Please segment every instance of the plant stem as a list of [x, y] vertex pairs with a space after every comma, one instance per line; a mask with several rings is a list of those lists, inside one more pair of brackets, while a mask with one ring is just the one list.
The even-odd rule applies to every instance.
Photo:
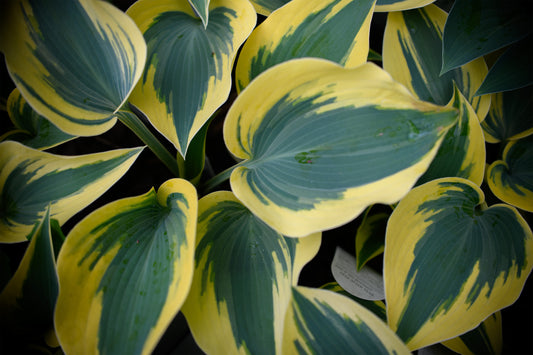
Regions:
[[180, 177], [180, 170], [178, 165], [177, 158], [172, 155], [150, 131], [136, 114], [131, 111], [120, 110], [116, 114], [119, 120], [135, 133], [166, 166], [176, 177]]
[[201, 188], [202, 194], [206, 194], [212, 191], [214, 188], [228, 179], [235, 168], [241, 165], [241, 163], [239, 163], [219, 173], [204, 183], [202, 184]]

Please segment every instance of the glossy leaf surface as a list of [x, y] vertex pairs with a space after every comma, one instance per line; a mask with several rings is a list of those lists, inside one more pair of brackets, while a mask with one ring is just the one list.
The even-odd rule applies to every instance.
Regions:
[[531, 35], [526, 38], [510, 46], [498, 59], [491, 68], [482, 84], [475, 95], [480, 95], [513, 90], [532, 85], [533, 83], [533, 66], [530, 65], [533, 60], [533, 36]]
[[401, 12], [388, 13], [383, 43], [383, 68], [391, 74], [393, 78], [403, 84], [414, 94], [422, 100], [445, 106], [452, 98], [454, 94], [454, 83], [471, 104], [481, 121], [485, 118], [490, 106], [490, 96], [484, 96], [475, 97], [476, 92], [488, 72], [487, 66], [482, 58], [445, 74], [441, 75], [442, 33], [447, 16], [445, 12], [434, 5], [430, 5], [423, 8]]
[[496, 312], [483, 321], [478, 327], [456, 338], [443, 342], [442, 344], [459, 354], [489, 354], [494, 355], [501, 354], [503, 345], [502, 322], [501, 312]]
[[[239, 96], [228, 113], [224, 127], [224, 137], [227, 147], [237, 158], [246, 159], [231, 173], [230, 182], [234, 193], [252, 212], [282, 234], [290, 236], [302, 236], [343, 224], [357, 216], [367, 206], [374, 203], [392, 203], [403, 197], [429, 165], [446, 131], [456, 120], [456, 111], [417, 101], [405, 88], [392, 80], [388, 74], [373, 64], [347, 69], [329, 61], [308, 58], [289, 61], [268, 70], [255, 79]], [[263, 97], [259, 105], [255, 99]]]
[[315, 234], [302, 239], [286, 238], [276, 232], [256, 217], [229, 192], [219, 191], [202, 198], [199, 203], [199, 216], [193, 285], [183, 309], [184, 314], [196, 341], [203, 351], [212, 354], [245, 353], [256, 354], [270, 354], [279, 353], [283, 331], [284, 314], [291, 297], [291, 285], [295, 284], [301, 269], [317, 252], [320, 244], [320, 234]]
[[398, 204], [388, 223], [384, 256], [384, 270], [388, 324], [412, 350], [458, 336], [474, 328], [491, 314], [511, 304], [517, 299], [532, 268], [533, 236], [530, 228], [515, 208], [505, 205], [495, 205], [487, 208], [481, 189], [468, 180], [457, 178], [447, 178], [432, 181], [414, 189]]
[[75, 138], [75, 137], [65, 133], [59, 129], [48, 120], [33, 110], [27, 103], [20, 93], [19, 89], [14, 89], [7, 99], [7, 108], [10, 118], [16, 129], [3, 135], [0, 140], [12, 140], [17, 141], [29, 147], [36, 149], [45, 149], [50, 148]]
[[528, 136], [533, 133], [533, 86], [520, 89], [501, 93], [491, 94], [491, 107], [488, 116], [482, 123], [485, 139], [489, 143], [495, 143], [508, 140], [513, 140]]
[[172, 179], [162, 184], [157, 193], [153, 189], [143, 195], [115, 201], [93, 212], [78, 224], [68, 235], [58, 258], [58, 270], [60, 289], [55, 315], [56, 330], [62, 347], [66, 353], [79, 354], [89, 353], [114, 354], [150, 354], [178, 311], [188, 292], [192, 278], [197, 211], [197, 197], [195, 188], [185, 180]]
[[410, 352], [398, 337], [387, 326], [381, 319], [365, 308], [349, 298], [327, 290], [302, 287], [293, 287], [290, 305], [285, 318], [285, 330], [283, 342], [284, 353], [291, 354], [382, 354], [409, 354]]
[[10, 75], [26, 100], [37, 112], [50, 120], [62, 130], [70, 134], [84, 136], [101, 134], [112, 127], [116, 121], [113, 114], [122, 106], [142, 73], [146, 57], [146, 45], [139, 30], [128, 16], [107, 2], [91, 0], [19, 0], [7, 2], [2, 17], [0, 48], [4, 53]]
[[[53, 313], [58, 292], [58, 283], [55, 260], [50, 227], [49, 211], [47, 210], [35, 231], [20, 263], [14, 275], [0, 294], [0, 315], [2, 319], [1, 329], [4, 337], [2, 347], [5, 352], [6, 345], [19, 337], [27, 341], [36, 336], [42, 338], [45, 333], [53, 328]], [[22, 351], [29, 351], [28, 348]]]
[[501, 160], [496, 161], [489, 166], [487, 170], [487, 183], [492, 192], [501, 200], [505, 202], [527, 211], [533, 212], [533, 135], [524, 138], [509, 142], [506, 146]]
[[236, 69], [236, 84], [239, 91], [262, 72], [275, 65], [294, 58], [311, 57], [324, 58], [338, 63], [344, 66], [352, 67], [360, 65], [366, 62], [369, 51], [369, 40], [370, 22], [372, 17], [375, 0], [363, 0], [359, 1], [343, 0], [294, 0], [270, 16], [254, 30], [245, 44], [240, 54]]
[[482, 183], [484, 178], [486, 154], [485, 147], [485, 141], [481, 127], [477, 116], [470, 104], [457, 88], [455, 88], [454, 96], [448, 106], [456, 108], [459, 112], [459, 118], [455, 126], [449, 130], [435, 158], [426, 172], [417, 182], [419, 185], [438, 178], [447, 177], [460, 177], [468, 179], [478, 185]]
[[238, 0], [216, 0], [210, 1], [209, 23], [206, 29], [187, 2], [170, 0], [142, 0], [135, 3], [127, 12], [135, 21], [141, 30], [148, 46], [148, 55], [147, 64], [142, 77], [131, 96], [130, 101], [146, 114], [152, 124], [185, 156], [188, 146], [195, 135], [219, 106], [225, 102], [231, 90], [231, 74], [234, 58], [239, 47], [252, 30], [256, 20], [255, 12], [250, 2]]
[[376, 5], [375, 12], [386, 12], [401, 11], [408, 10], [425, 6], [434, 2], [436, 0], [377, 0]]
[[73, 157], [55, 155], [28, 148], [18, 143], [6, 141], [0, 144], [0, 213], [1, 217], [0, 228], [1, 241], [9, 243], [25, 241], [34, 228], [34, 224], [40, 220], [45, 212], [46, 208], [50, 203], [50, 216], [62, 224], [101, 195], [119, 179], [129, 169], [143, 148], [122, 149]]
[[503, 2], [499, 0], [456, 0], [452, 8], [444, 29], [443, 40], [443, 62], [442, 69], [443, 73], [467, 63], [479, 57], [517, 41], [524, 37], [532, 31], [531, 22], [531, 14], [533, 10], [533, 3], [528, 0], [517, 0], [510, 2]]

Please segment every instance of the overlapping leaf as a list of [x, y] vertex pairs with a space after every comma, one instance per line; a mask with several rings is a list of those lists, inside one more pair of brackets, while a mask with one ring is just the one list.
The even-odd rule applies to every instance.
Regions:
[[29, 147], [37, 149], [45, 149], [50, 148], [75, 138], [75, 137], [65, 133], [59, 129], [48, 120], [33, 110], [27, 103], [20, 93], [19, 89], [14, 89], [8, 98], [7, 105], [7, 109], [11, 120], [16, 128], [15, 130], [11, 131], [0, 137], [0, 141], [5, 140], [15, 140]]
[[528, 0], [517, 0], [510, 2], [505, 2], [498, 0], [455, 0], [445, 27], [443, 37], [443, 55], [442, 72], [444, 73], [467, 63], [475, 59], [519, 40], [532, 32], [531, 21], [531, 14], [533, 10], [533, 4]]
[[283, 341], [283, 349], [286, 354], [408, 354], [410, 353], [403, 343], [387, 326], [384, 322], [371, 312], [348, 297], [326, 290], [301, 287], [293, 287], [291, 301], [285, 319], [285, 329]]
[[359, 270], [370, 260], [376, 256], [382, 254], [384, 249], [384, 243], [386, 226], [390, 213], [381, 212], [370, 214], [371, 206], [366, 212], [360, 226], [357, 231], [355, 239], [355, 249], [357, 264], [357, 270]]
[[2, 242], [12, 243], [25, 241], [34, 228], [34, 224], [40, 220], [45, 212], [46, 208], [50, 203], [50, 216], [62, 224], [101, 195], [119, 179], [129, 168], [143, 148], [122, 149], [73, 157], [55, 155], [28, 148], [19, 143], [7, 141], [0, 144], [0, 185], [1, 189], [0, 198], [0, 234]]
[[511, 304], [517, 299], [532, 268], [533, 236], [530, 228], [515, 208], [505, 205], [485, 206], [483, 192], [469, 180], [458, 178], [446, 178], [432, 181], [414, 189], [399, 202], [388, 223], [384, 256], [384, 274], [387, 305], [388, 324], [411, 349], [416, 349], [460, 335], [474, 328], [491, 314]]
[[421, 7], [425, 6], [434, 2], [436, 0], [377, 0], [376, 5], [375, 12], [383, 12], [402, 11]]
[[145, 113], [155, 127], [173, 143], [184, 157], [192, 139], [218, 107], [226, 101], [231, 88], [231, 74], [234, 58], [239, 47], [253, 29], [256, 19], [255, 11], [249, 2], [238, 0], [210, 0], [209, 13], [209, 22], [206, 29], [187, 2], [168, 0], [142, 0], [135, 3], [127, 12], [135, 21], [143, 33], [148, 47], [148, 57], [144, 74], [130, 97], [132, 103]]
[[317, 252], [320, 244], [320, 234], [315, 234], [302, 239], [286, 238], [276, 232], [256, 217], [229, 192], [219, 191], [202, 198], [199, 203], [199, 215], [196, 252], [196, 265], [192, 287], [183, 310], [192, 333], [198, 345], [206, 352], [212, 354], [244, 353], [257, 354], [270, 354], [279, 353], [283, 331], [284, 314], [291, 297], [291, 285], [295, 284], [301, 269]]
[[0, 49], [4, 52], [7, 67], [13, 80], [26, 100], [37, 112], [50, 120], [62, 130], [70, 134], [83, 136], [100, 134], [112, 127], [116, 120], [113, 114], [121, 107], [141, 75], [146, 57], [146, 45], [139, 30], [130, 18], [107, 2], [90, 0], [18, 0], [8, 2], [3, 8], [1, 23]]
[[281, 7], [287, 3], [291, 1], [289, 0], [250, 0], [258, 14], [264, 15], [265, 16], [269, 16], [272, 12]]
[[494, 355], [501, 354], [503, 345], [502, 322], [501, 312], [497, 312], [483, 321], [478, 327], [456, 338], [443, 342], [442, 344], [459, 354], [489, 354]]
[[43, 339], [45, 334], [53, 329], [53, 313], [58, 292], [58, 283], [55, 260], [50, 227], [50, 214], [48, 208], [33, 234], [30, 242], [15, 274], [0, 294], [0, 315], [2, 322], [0, 328], [4, 337], [2, 347], [3, 351], [31, 351], [29, 349], [15, 347], [25, 346]]
[[445, 106], [453, 98], [455, 84], [471, 104], [481, 121], [485, 118], [490, 106], [490, 96], [474, 96], [486, 76], [488, 69], [482, 57], [464, 66], [441, 75], [442, 33], [447, 14], [434, 5], [429, 5], [423, 8], [401, 12], [389, 13], [385, 30], [383, 45], [383, 67], [395, 79], [406, 86], [414, 94], [422, 100]]
[[360, 298], [355, 296], [351, 294], [345, 290], [336, 282], [331, 282], [321, 286], [320, 288], [332, 291], [340, 294], [350, 298], [360, 304], [364, 307], [369, 310], [381, 319], [386, 322], [386, 308], [384, 302], [380, 300], [373, 301]]
[[194, 249], [197, 213], [197, 197], [195, 188], [185, 180], [172, 179], [162, 184], [157, 193], [153, 189], [143, 195], [115, 201], [95, 211], [75, 226], [66, 239], [58, 258], [58, 270], [60, 289], [55, 314], [56, 329], [62, 348], [66, 353], [79, 354], [87, 353], [118, 354], [150, 354], [183, 303], [190, 287], [194, 264]]
[[478, 185], [483, 182], [485, 167], [485, 159], [486, 155], [485, 146], [485, 139], [477, 116], [469, 103], [457, 88], [455, 88], [454, 95], [448, 106], [456, 108], [459, 112], [459, 118], [455, 126], [449, 130], [435, 158], [426, 172], [418, 181], [417, 184], [421, 184], [442, 177], [460, 177], [468, 179]]
[[484, 132], [485, 140], [489, 143], [495, 143], [508, 140], [515, 140], [533, 134], [533, 85], [520, 89], [501, 93], [491, 94], [492, 104], [488, 115], [481, 125]]
[[328, 59], [349, 67], [357, 66], [366, 62], [369, 51], [369, 40], [370, 22], [372, 17], [375, 0], [363, 0], [359, 1], [343, 0], [294, 0], [270, 16], [254, 30], [245, 44], [240, 54], [236, 69], [236, 78], [237, 90], [242, 90], [245, 86], [262, 72], [275, 65], [294, 58], [313, 57]]
[[[229, 150], [237, 157], [244, 160], [231, 174], [230, 181], [234, 194], [257, 216], [284, 235], [301, 236], [340, 225], [352, 219], [371, 203], [394, 203], [405, 195], [432, 160], [447, 129], [456, 121], [456, 111], [417, 100], [402, 86], [392, 80], [387, 73], [370, 63], [349, 70], [326, 60], [306, 58], [293, 60], [269, 69], [254, 80], [239, 96], [228, 113], [224, 127], [224, 139]], [[259, 104], [256, 97], [262, 98]]]
[[504, 151], [502, 160], [495, 161], [487, 168], [487, 182], [490, 189], [500, 200], [530, 212], [533, 212], [533, 135], [525, 138], [509, 142], [506, 146]]

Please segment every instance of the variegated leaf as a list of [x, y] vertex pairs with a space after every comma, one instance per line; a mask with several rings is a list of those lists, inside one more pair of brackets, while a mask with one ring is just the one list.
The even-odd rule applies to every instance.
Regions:
[[355, 249], [357, 264], [357, 270], [359, 270], [370, 260], [378, 255], [382, 254], [384, 250], [384, 245], [386, 226], [390, 213], [381, 212], [375, 213], [374, 212], [370, 213], [373, 207], [369, 207], [366, 212], [360, 226], [357, 230], [355, 241]]
[[369, 310], [386, 323], [386, 308], [384, 302], [380, 300], [372, 301], [360, 298], [353, 295], [345, 290], [336, 282], [331, 282], [319, 287], [322, 289], [329, 290], [350, 298]]
[[533, 212], [533, 134], [528, 137], [509, 142], [504, 149], [502, 160], [497, 160], [490, 165], [487, 170], [487, 183], [492, 192], [501, 200], [526, 211]]
[[115, 201], [93, 212], [74, 227], [66, 239], [58, 258], [58, 270], [60, 290], [55, 313], [55, 326], [63, 351], [73, 354], [150, 354], [185, 300], [192, 280], [197, 213], [197, 197], [195, 188], [185, 180], [172, 179], [162, 184], [157, 193], [153, 189], [143, 195]]
[[[229, 111], [224, 124], [224, 138], [229, 151], [239, 159], [244, 159], [232, 173], [230, 179], [233, 192], [252, 212], [282, 234], [290, 236], [303, 236], [343, 224], [354, 218], [369, 205], [375, 203], [394, 203], [405, 195], [432, 160], [444, 135], [456, 120], [456, 111], [422, 102], [414, 98], [404, 87], [393, 81], [387, 73], [371, 63], [349, 69], [322, 59], [305, 58], [293, 60], [271, 68], [255, 79], [239, 96]], [[257, 97], [263, 98], [258, 104]]]
[[9, 243], [26, 241], [35, 226], [45, 213], [46, 208], [50, 203], [50, 216], [62, 224], [100, 196], [116, 182], [129, 168], [141, 152], [142, 148], [122, 149], [73, 157], [69, 156], [61, 156], [43, 152], [26, 147], [16, 142], [7, 141], [0, 144], [0, 216], [0, 242]]
[[281, 7], [287, 3], [291, 1], [289, 0], [250, 0], [254, 7], [257, 13], [264, 16], [269, 16], [272, 12]]
[[240, 46], [252, 31], [256, 21], [255, 11], [249, 2], [238, 0], [211, 0], [209, 7], [209, 22], [206, 29], [187, 2], [171, 0], [140, 0], [127, 10], [127, 14], [133, 18], [143, 33], [148, 47], [148, 57], [144, 74], [130, 97], [131, 102], [146, 114], [152, 124], [185, 156], [188, 146], [195, 135], [219, 106], [225, 102], [231, 90], [231, 74], [234, 58]]
[[485, 149], [485, 141], [478, 117], [470, 104], [458, 89], [459, 88], [455, 88], [453, 97], [448, 106], [456, 108], [459, 112], [459, 118], [455, 126], [449, 130], [435, 158], [426, 172], [418, 181], [417, 184], [421, 184], [438, 178], [447, 177], [460, 177], [468, 179], [480, 186], [484, 179], [486, 150]]
[[369, 40], [370, 22], [372, 17], [375, 0], [362, 0], [358, 1], [346, 0], [294, 0], [270, 16], [254, 30], [245, 44], [239, 56], [236, 69], [236, 83], [238, 91], [243, 90], [245, 86], [262, 72], [275, 65], [294, 58], [313, 57], [328, 59], [348, 67], [355, 67], [366, 62], [369, 51]]
[[130, 18], [107, 2], [91, 0], [17, 0], [7, 2], [3, 9], [0, 31], [0, 48], [4, 54], [9, 72], [23, 96], [34, 109], [64, 131], [74, 135], [84, 136], [100, 134], [112, 127], [116, 121], [114, 114], [124, 103], [142, 73], [146, 57], [146, 45], [139, 30]]
[[196, 265], [192, 287], [186, 302], [182, 310], [198, 345], [206, 352], [212, 354], [272, 354], [279, 353], [283, 331], [284, 314], [291, 297], [291, 285], [295, 284], [301, 269], [317, 252], [320, 244], [320, 233], [302, 239], [286, 238], [276, 232], [252, 214], [231, 192], [219, 191], [202, 198], [199, 203], [199, 215], [196, 252]]
[[40, 115], [28, 105], [18, 89], [14, 89], [8, 98], [7, 104], [7, 108], [10, 118], [16, 129], [0, 137], [0, 141], [7, 140], [12, 140], [17, 141], [29, 147], [36, 149], [47, 149], [55, 146], [75, 138], [74, 136], [67, 134], [60, 130], [46, 118]]
[[400, 202], [394, 211], [388, 223], [384, 256], [384, 271], [388, 324], [412, 350], [458, 336], [474, 328], [491, 314], [513, 303], [518, 297], [533, 266], [533, 235], [529, 226], [515, 208], [505, 205], [486, 206], [481, 189], [468, 180], [460, 178], [445, 178], [431, 181], [410, 191]]
[[383, 68], [391, 74], [393, 78], [406, 86], [414, 94], [422, 100], [431, 102], [441, 105], [446, 105], [453, 97], [455, 84], [471, 104], [481, 121], [485, 118], [490, 106], [490, 96], [474, 96], [489, 70], [482, 57], [464, 66], [441, 75], [442, 33], [447, 14], [435, 5], [429, 5], [424, 8], [388, 14], [383, 43]]
[[376, 5], [375, 12], [386, 12], [401, 11], [408, 10], [425, 6], [434, 2], [436, 0], [377, 0]]
[[385, 323], [370, 311], [349, 298], [337, 293], [321, 289], [314, 289], [302, 287], [293, 287], [291, 301], [285, 319], [285, 325], [283, 343], [283, 351], [287, 354], [410, 354], [404, 343], [389, 329]]
[[206, 28], [208, 24], [209, 10], [209, 6], [210, 0], [188, 0], [190, 5], [193, 9], [196, 15], [197, 16], [201, 19], [204, 26], [204, 28]]
[[497, 355], [502, 353], [503, 344], [502, 321], [501, 312], [496, 312], [483, 321], [478, 327], [456, 338], [445, 341], [442, 344], [459, 354], [470, 355], [480, 354]]

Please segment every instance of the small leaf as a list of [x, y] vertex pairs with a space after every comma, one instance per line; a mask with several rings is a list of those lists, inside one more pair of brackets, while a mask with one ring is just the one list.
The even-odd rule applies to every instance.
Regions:
[[[244, 159], [232, 173], [230, 179], [233, 192], [251, 211], [273, 228], [286, 236], [302, 236], [343, 224], [354, 218], [369, 205], [375, 203], [391, 204], [403, 197], [431, 162], [445, 133], [455, 123], [456, 111], [416, 100], [404, 87], [393, 81], [387, 73], [371, 63], [349, 69], [321, 59], [304, 58], [290, 61], [271, 68], [255, 79], [237, 98], [227, 115], [224, 125], [224, 138], [229, 151], [239, 159]], [[257, 97], [262, 97], [261, 105], [256, 105]]]
[[321, 289], [314, 289], [303, 287], [292, 287], [292, 298], [285, 319], [285, 328], [283, 342], [284, 353], [293, 354], [409, 354], [410, 352], [398, 337], [388, 328], [386, 324], [370, 311], [349, 298], [337, 293]]
[[237, 90], [241, 91], [245, 86], [262, 72], [275, 65], [294, 58], [311, 57], [328, 59], [348, 67], [355, 67], [366, 62], [369, 50], [369, 36], [370, 26], [375, 0], [362, 0], [358, 1], [344, 0], [294, 0], [270, 16], [254, 30], [244, 45], [240, 54], [236, 69], [236, 78]]
[[529, 86], [524, 88], [516, 90], [493, 94], [491, 96], [491, 107], [488, 116], [481, 124], [484, 134], [486, 142], [491, 143], [497, 143], [502, 141], [519, 139], [533, 134], [533, 86]]
[[219, 191], [206, 196], [200, 200], [194, 278], [190, 293], [182, 310], [186, 318], [196, 342], [204, 352], [211, 354], [245, 353], [256, 354], [271, 354], [280, 353], [284, 314], [290, 300], [291, 285], [295, 284], [301, 269], [317, 252], [320, 244], [320, 233], [301, 239], [286, 238], [276, 232], [256, 217], [229, 192]]
[[445, 178], [431, 181], [410, 191], [400, 202], [394, 211], [388, 223], [384, 256], [384, 270], [388, 324], [412, 350], [458, 336], [474, 328], [491, 314], [512, 304], [518, 297], [533, 266], [533, 235], [529, 226], [515, 208], [507, 205], [497, 205], [487, 208], [480, 188], [468, 180], [460, 178]]
[[131, 103], [138, 107], [149, 119], [152, 124], [176, 147], [182, 156], [186, 155], [187, 149], [193, 138], [219, 106], [227, 100], [232, 85], [231, 74], [235, 56], [240, 46], [252, 31], [256, 21], [255, 11], [249, 2], [238, 0], [211, 0], [209, 10], [209, 23], [206, 29], [187, 2], [170, 0], [139, 0], [126, 12], [136, 23], [142, 32], [148, 46], [148, 59], [142, 78], [137, 85], [130, 98]]
[[123, 104], [142, 73], [146, 56], [146, 45], [139, 30], [128, 16], [107, 2], [88, 0], [19, 0], [6, 2], [0, 30], [0, 47], [4, 54], [10, 75], [29, 105], [65, 132], [74, 135], [85, 136], [103, 133], [113, 126], [116, 121], [114, 114]]
[[0, 138], [0, 140], [15, 140], [31, 148], [38, 149], [47, 149], [68, 141], [75, 138], [74, 136], [67, 134], [60, 130], [46, 118], [40, 115], [30, 107], [20, 93], [19, 89], [14, 89], [8, 98], [7, 105], [7, 110], [11, 120], [16, 128], [16, 130], [8, 133]]
[[499, 160], [492, 163], [487, 170], [487, 183], [492, 192], [501, 200], [526, 211], [533, 212], [533, 135], [518, 140], [512, 141], [507, 144], [503, 153], [503, 160]]
[[190, 288], [194, 263], [194, 248], [197, 213], [197, 197], [195, 188], [185, 180], [172, 179], [165, 182], [156, 193], [153, 189], [144, 195], [117, 200], [94, 211], [73, 228], [62, 247], [58, 260], [58, 270], [60, 290], [55, 313], [55, 323], [58, 337], [64, 353], [79, 354], [88, 353], [117, 354], [150, 354], [180, 308]]
[[355, 239], [355, 249], [357, 264], [357, 270], [360, 270], [371, 259], [383, 253], [386, 227], [390, 213], [379, 212], [370, 214], [371, 206], [366, 212], [362, 222], [357, 231]]
[[510, 2], [505, 2], [498, 0], [456, 0], [452, 8], [444, 29], [443, 40], [443, 53], [442, 74], [456, 68], [484, 55], [517, 41], [531, 33], [531, 14], [533, 10], [532, 2], [528, 0], [517, 0]]
[[483, 321], [478, 327], [456, 338], [442, 342], [443, 345], [459, 354], [489, 354], [494, 355], [501, 354], [503, 345], [502, 322], [501, 312], [496, 312]]
[[19, 143], [7, 141], [0, 143], [0, 240], [5, 243], [25, 242], [33, 230], [35, 223], [39, 221], [45, 213], [46, 208], [50, 203], [50, 217], [58, 220], [61, 225], [78, 212], [95, 200], [114, 184], [129, 168], [141, 152], [143, 148], [122, 149], [73, 157], [55, 155], [28, 148]]
[[383, 68], [391, 74], [393, 78], [403, 84], [415, 95], [422, 100], [442, 105], [447, 105], [454, 95], [454, 85], [458, 87], [461, 92], [471, 104], [481, 121], [485, 118], [490, 106], [490, 96], [474, 96], [477, 90], [486, 76], [488, 69], [482, 57], [462, 67], [441, 75], [442, 32], [447, 16], [445, 12], [434, 5], [429, 5], [424, 8], [388, 14], [383, 43]]
[[421, 7], [423, 7], [434, 2], [436, 0], [377, 0], [376, 5], [375, 12], [384, 12], [403, 11]]
[[455, 88], [454, 96], [448, 106], [456, 108], [459, 112], [459, 118], [455, 126], [449, 130], [435, 158], [426, 172], [416, 183], [419, 185], [438, 178], [447, 177], [460, 177], [468, 179], [478, 185], [482, 183], [484, 178], [486, 153], [485, 148], [485, 141], [478, 117], [469, 103], [457, 88]]
[[196, 15], [201, 19], [204, 26], [205, 29], [208, 25], [209, 7], [210, 0], [188, 0], [190, 5], [193, 9]]
[[250, 0], [253, 5], [257, 13], [264, 16], [269, 16], [272, 12], [281, 7], [287, 3], [291, 1], [289, 0]]
[[532, 85], [533, 83], [533, 67], [530, 65], [533, 60], [533, 36], [530, 36], [510, 46], [498, 59], [490, 70], [479, 89], [477, 90], [476, 95], [480, 95], [513, 90]]
[[0, 295], [0, 315], [2, 322], [4, 341], [8, 344], [18, 340], [22, 344], [13, 344], [17, 346], [23, 346], [25, 342], [32, 341], [43, 337], [46, 332], [53, 327], [53, 314], [58, 292], [58, 281], [50, 227], [50, 212], [47, 208], [40, 222], [32, 235], [31, 240], [15, 273]]

